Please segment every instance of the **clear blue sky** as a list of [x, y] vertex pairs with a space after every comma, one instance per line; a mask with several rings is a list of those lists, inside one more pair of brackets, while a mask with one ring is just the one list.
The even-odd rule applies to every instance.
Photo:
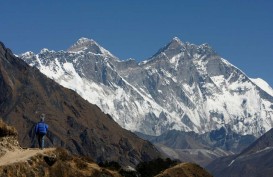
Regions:
[[0, 41], [4, 42], [14, 53], [19, 54], [26, 51], [33, 51], [37, 53], [43, 48], [48, 48], [54, 50], [64, 50], [74, 43], [78, 38], [83, 37], [91, 38], [95, 40], [105, 48], [121, 59], [134, 58], [140, 61], [148, 58], [167, 43], [175, 36], [179, 37], [182, 41], [186, 41], [197, 44], [208, 43], [215, 49], [217, 53], [238, 67], [251, 77], [261, 77], [273, 87], [273, 1], [269, 0], [206, 0], [137, 0], [133, 1], [125, 0], [50, 0], [43, 1], [37, 0], [30, 0], [26, 1], [18, 0], [2, 0], [1, 5], [0, 16], [1, 20], [0, 25]]

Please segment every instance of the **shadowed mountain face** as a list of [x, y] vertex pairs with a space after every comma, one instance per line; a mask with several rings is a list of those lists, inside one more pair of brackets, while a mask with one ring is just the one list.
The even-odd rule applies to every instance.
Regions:
[[273, 129], [272, 129], [266, 133], [239, 154], [237, 155], [225, 157], [217, 159], [208, 165], [207, 168], [215, 177], [228, 177], [232, 176], [249, 177], [261, 177], [259, 176], [267, 177], [271, 177], [273, 173]]
[[46, 123], [49, 124], [49, 131], [45, 141], [47, 147], [52, 146], [59, 146], [64, 147], [72, 152], [90, 157], [99, 161], [111, 160], [116, 161], [124, 165], [135, 165], [141, 161], [149, 160], [159, 156], [159, 152], [149, 143], [140, 139], [132, 133], [121, 128], [118, 124], [114, 122], [110, 116], [105, 114], [95, 105], [93, 105], [83, 99], [75, 92], [65, 88], [59, 85], [44, 75], [37, 69], [29, 67], [24, 61], [14, 56], [10, 50], [0, 43], [0, 115], [4, 121], [13, 126], [18, 130], [19, 137], [19, 141], [22, 146], [30, 147], [36, 144], [33, 129], [35, 123], [39, 121], [39, 116], [42, 112], [46, 114]]

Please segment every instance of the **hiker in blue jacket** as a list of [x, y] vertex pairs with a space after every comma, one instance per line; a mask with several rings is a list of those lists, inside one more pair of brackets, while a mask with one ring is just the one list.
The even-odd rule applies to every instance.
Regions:
[[44, 136], [47, 134], [48, 126], [44, 121], [45, 117], [45, 114], [41, 114], [40, 117], [40, 122], [37, 123], [35, 127], [35, 132], [37, 136], [39, 145], [39, 148], [42, 149], [44, 148]]

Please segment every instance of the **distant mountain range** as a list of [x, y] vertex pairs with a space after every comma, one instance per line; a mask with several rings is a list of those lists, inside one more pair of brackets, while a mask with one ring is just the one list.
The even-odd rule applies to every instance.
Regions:
[[136, 166], [139, 162], [151, 160], [162, 156], [152, 144], [139, 138], [131, 132], [120, 127], [110, 116], [105, 114], [95, 105], [91, 104], [85, 100], [75, 92], [61, 86], [41, 73], [38, 69], [31, 67], [22, 60], [12, 54], [11, 50], [7, 49], [0, 41], [0, 116], [7, 123], [13, 126], [17, 129], [18, 133], [19, 142], [22, 147], [37, 147], [37, 141], [35, 141], [34, 126], [39, 120], [39, 116], [42, 112], [46, 114], [46, 122], [49, 126], [49, 130], [45, 142], [47, 147], [63, 147], [73, 153], [89, 157], [98, 162], [115, 161], [119, 163], [123, 166]]
[[200, 134], [223, 128], [241, 135], [249, 134], [259, 137], [273, 126], [273, 90], [265, 81], [249, 78], [239, 69], [221, 57], [207, 44], [197, 45], [183, 42], [176, 37], [146, 61], [138, 62], [133, 59], [122, 61], [91, 39], [81, 38], [66, 51], [56, 51], [44, 49], [39, 53], [27, 52], [18, 56], [30, 65], [37, 68], [43, 73], [60, 84], [75, 91], [88, 101], [99, 106], [105, 113], [110, 114], [117, 123], [126, 129], [143, 133], [149, 135], [160, 135], [170, 130], [191, 131]]
[[201, 165], [204, 167], [217, 158], [240, 153], [243, 150], [257, 139], [252, 135], [240, 135], [224, 128], [220, 128], [222, 129], [212, 131], [208, 133], [200, 134], [193, 132], [183, 132], [175, 130], [171, 130], [159, 136], [151, 136], [137, 133], [138, 136], [151, 142], [164, 154], [174, 159], [179, 159], [184, 162], [193, 162]]

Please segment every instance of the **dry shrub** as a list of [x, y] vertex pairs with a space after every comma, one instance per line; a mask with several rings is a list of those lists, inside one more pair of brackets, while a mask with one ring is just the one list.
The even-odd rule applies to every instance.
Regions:
[[56, 150], [57, 154], [57, 158], [62, 161], [69, 161], [73, 160], [73, 158], [71, 154], [67, 150], [63, 148], [57, 147]]
[[84, 161], [79, 158], [74, 158], [74, 161], [78, 169], [79, 168], [81, 170], [87, 169], [88, 165], [88, 163]]
[[17, 130], [13, 127], [9, 126], [4, 123], [2, 119], [0, 119], [0, 137], [11, 136], [16, 136], [18, 135]]

